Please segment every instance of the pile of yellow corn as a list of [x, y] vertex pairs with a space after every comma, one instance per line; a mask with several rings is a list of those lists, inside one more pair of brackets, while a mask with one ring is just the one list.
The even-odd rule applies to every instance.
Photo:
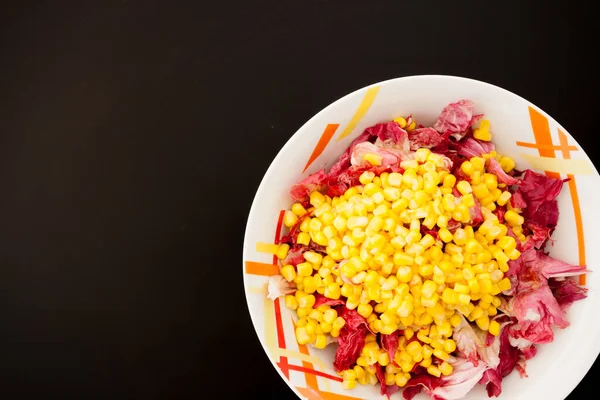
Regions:
[[[379, 176], [367, 171], [360, 176], [361, 185], [348, 189], [343, 196], [331, 198], [316, 191], [310, 195], [311, 209], [306, 209], [297, 202], [285, 213], [284, 224], [289, 228], [301, 220], [297, 243], [308, 245], [311, 241], [326, 247], [327, 256], [309, 251], [304, 253], [305, 263], [281, 266], [282, 277], [298, 286], [296, 293], [285, 297], [285, 306], [297, 312], [296, 336], [299, 343], [325, 348], [328, 334], [336, 338], [346, 322], [329, 306], [315, 307], [315, 291], [331, 299], [344, 299], [347, 309], [354, 309], [365, 318], [373, 332], [387, 334], [400, 330], [399, 347], [392, 363], [387, 352], [379, 346], [374, 335], [370, 334], [354, 368], [343, 372], [344, 387], [351, 388], [357, 384], [376, 384], [374, 363], [384, 366], [386, 384], [404, 386], [410, 377], [410, 372], [417, 363], [436, 377], [452, 374], [452, 367], [447, 361], [457, 345], [452, 338], [453, 328], [460, 323], [462, 314], [481, 329], [495, 335], [499, 335], [499, 324], [491, 319], [501, 302], [498, 294], [510, 288], [510, 281], [503, 275], [508, 269], [508, 261], [520, 257], [516, 240], [506, 232], [510, 226], [520, 241], [525, 240], [522, 230], [523, 217], [510, 204], [511, 193], [497, 181], [496, 175], [486, 172], [486, 158], [495, 157], [506, 173], [515, 167], [514, 161], [495, 152], [472, 158], [461, 165], [461, 170], [472, 182], [460, 181], [446, 170], [441, 156], [426, 149], [418, 149], [413, 160], [402, 162], [403, 173], [384, 173]], [[469, 225], [471, 218], [469, 209], [475, 205], [475, 199], [481, 204], [484, 222], [475, 229]], [[483, 140], [490, 140], [485, 120], [474, 135]], [[506, 206], [505, 223], [500, 223], [493, 213], [497, 206]], [[289, 246], [282, 243], [275, 254], [282, 260], [286, 257]], [[421, 226], [431, 229], [438, 227], [438, 240], [429, 234], [422, 235]], [[447, 228], [450, 219], [462, 222], [462, 227], [452, 232]], [[375, 166], [381, 161], [376, 154], [367, 154], [368, 160]], [[458, 190], [462, 196], [453, 196], [453, 187]]]

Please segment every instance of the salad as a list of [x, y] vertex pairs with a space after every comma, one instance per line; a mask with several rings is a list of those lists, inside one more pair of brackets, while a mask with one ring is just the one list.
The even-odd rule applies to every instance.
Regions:
[[286, 306], [296, 313], [295, 331], [297, 342], [322, 349], [329, 345], [336, 346], [334, 369], [343, 377], [343, 387], [350, 390], [358, 385], [380, 385], [381, 394], [389, 396], [401, 389], [404, 399], [411, 399], [422, 390], [435, 400], [463, 398], [476, 384], [485, 385], [489, 397], [501, 395], [502, 379], [515, 369], [525, 378], [527, 361], [536, 355], [536, 345], [553, 342], [553, 327], [567, 328], [566, 309], [575, 301], [586, 297], [587, 289], [572, 278], [587, 272], [586, 267], [573, 265], [551, 258], [545, 249], [560, 217], [556, 199], [565, 181], [527, 170], [517, 170], [513, 159], [495, 152], [489, 121], [474, 113], [474, 104], [466, 99], [447, 105], [431, 127], [420, 126], [410, 115], [372, 126], [355, 139], [329, 170], [317, 171], [292, 187], [290, 193], [294, 202], [283, 221], [289, 232], [276, 243], [276, 254], [280, 262], [280, 275], [269, 277], [268, 298], [284, 297]]

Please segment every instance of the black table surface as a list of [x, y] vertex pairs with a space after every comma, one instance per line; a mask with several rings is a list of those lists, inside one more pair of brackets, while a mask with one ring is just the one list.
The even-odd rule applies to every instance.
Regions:
[[[0, 362], [0, 394], [1, 398], [152, 399], [204, 398], [295, 399], [262, 350], [251, 324], [243, 291], [241, 253], [244, 227], [253, 196], [267, 167], [282, 146], [305, 121], [333, 101], [354, 90], [385, 79], [418, 74], [444, 74], [466, 76], [496, 84], [521, 95], [554, 116], [586, 149], [597, 166], [600, 158], [592, 143], [597, 133], [597, 65], [593, 60], [593, 35], [599, 33], [591, 11], [573, 2], [542, 2], [358, 1], [186, 1], [141, 1], [17, 2], [0, 6]], [[586, 398], [600, 372], [595, 366], [568, 399]]]

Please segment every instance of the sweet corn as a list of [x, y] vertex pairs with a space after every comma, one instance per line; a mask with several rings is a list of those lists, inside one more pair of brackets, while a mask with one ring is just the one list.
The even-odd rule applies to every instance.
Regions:
[[524, 221], [523, 217], [512, 210], [510, 210], [505, 213], [504, 217], [506, 221], [507, 222], [512, 226], [517, 226], [522, 225]]
[[349, 390], [352, 389], [356, 388], [357, 382], [356, 380], [343, 380], [342, 385], [343, 389]]
[[510, 289], [511, 287], [511, 283], [509, 279], [508, 278], [504, 278], [498, 282], [498, 286], [501, 291], [505, 291]]
[[432, 363], [432, 358], [424, 358], [419, 365], [423, 367], [424, 368], [428, 368]]
[[422, 345], [417, 341], [413, 341], [406, 346], [406, 351], [414, 358], [417, 354], [421, 354], [423, 350]]
[[449, 375], [453, 372], [453, 367], [446, 361], [444, 361], [438, 366], [439, 370], [444, 376], [448, 376]]
[[300, 244], [307, 245], [309, 244], [311, 239], [310, 235], [306, 232], [302, 231], [304, 232], [300, 232], [297, 237], [297, 243]]
[[506, 172], [510, 172], [514, 169], [516, 165], [514, 160], [511, 158], [504, 156], [500, 159], [499, 163], [502, 169]]
[[295, 310], [298, 308], [298, 302], [295, 296], [291, 295], [286, 295], [285, 298], [285, 303], [286, 307], [290, 309]]
[[434, 349], [433, 351], [433, 355], [438, 358], [444, 361], [447, 361], [449, 358], [449, 354], [444, 351], [441, 349]]
[[487, 315], [483, 315], [485, 316], [480, 317], [475, 320], [478, 327], [483, 330], [486, 331], [489, 329], [490, 321], [488, 316]]
[[469, 182], [465, 181], [461, 181], [456, 184], [456, 187], [458, 190], [462, 195], [466, 195], [470, 193], [472, 193], [472, 188]]
[[409, 378], [405, 375], [403, 373], [399, 373], [395, 375], [395, 378], [394, 382], [397, 386], [402, 387], [404, 387], [408, 382]]
[[399, 128], [405, 128], [407, 124], [407, 123], [406, 119], [402, 117], [398, 117], [393, 120], [395, 122], [401, 127]]
[[500, 326], [498, 322], [494, 320], [495, 321], [491, 321], [489, 324], [488, 332], [493, 335], [497, 337], [500, 333]]
[[432, 365], [431, 365], [427, 368], [427, 372], [431, 375], [438, 377], [440, 377], [441, 373], [440, 369], [437, 368], [439, 367]]

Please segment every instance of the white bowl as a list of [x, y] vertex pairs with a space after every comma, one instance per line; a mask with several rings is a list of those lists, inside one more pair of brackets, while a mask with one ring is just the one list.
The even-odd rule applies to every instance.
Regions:
[[[426, 75], [400, 78], [377, 83], [351, 93], [330, 105], [313, 117], [296, 132], [276, 156], [265, 175], [256, 194], [248, 219], [244, 242], [244, 260], [243, 273], [247, 302], [256, 333], [276, 370], [298, 396], [309, 399], [382, 399], [378, 386], [359, 386], [352, 390], [343, 390], [332, 364], [336, 345], [320, 350], [297, 345], [293, 329], [292, 314], [279, 299], [274, 302], [265, 298], [264, 288], [268, 275], [277, 273], [272, 255], [256, 252], [256, 242], [274, 243], [281, 211], [289, 208], [293, 204], [288, 192], [292, 185], [308, 175], [322, 168], [328, 168], [358, 135], [372, 125], [411, 113], [419, 123], [429, 127], [446, 104], [463, 99], [474, 101], [476, 113], [483, 113], [490, 121], [496, 147], [499, 152], [514, 158], [519, 169], [549, 170], [574, 177], [569, 185], [565, 185], [558, 198], [560, 217], [557, 228], [553, 235], [554, 245], [549, 247], [551, 256], [575, 264], [586, 264], [593, 271], [600, 260], [600, 235], [598, 199], [600, 195], [600, 176], [583, 150], [565, 129], [551, 117], [526, 100], [504, 89], [483, 82], [459, 77]], [[521, 379], [515, 371], [503, 380], [501, 399], [523, 400], [538, 399], [565, 399], [589, 370], [600, 351], [600, 319], [594, 317], [600, 307], [600, 299], [596, 291], [600, 284], [600, 274], [587, 274], [588, 298], [575, 303], [568, 312], [571, 327], [556, 330], [554, 343], [538, 346], [538, 353], [527, 365], [528, 378]], [[485, 399], [487, 395], [482, 385], [477, 385], [465, 399]], [[578, 150], [560, 151], [561, 137]], [[402, 398], [399, 393], [391, 398]], [[428, 399], [422, 393], [419, 398]]]

